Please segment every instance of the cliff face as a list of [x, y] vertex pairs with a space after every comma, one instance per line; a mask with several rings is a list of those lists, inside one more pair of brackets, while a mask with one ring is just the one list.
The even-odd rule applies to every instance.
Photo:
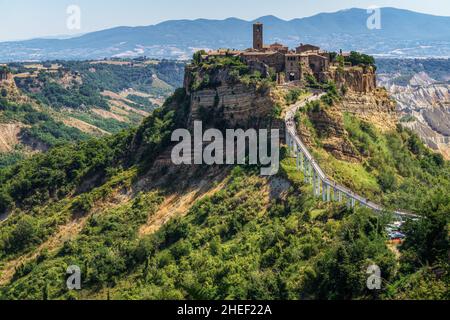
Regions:
[[443, 154], [446, 159], [450, 159], [450, 85], [446, 83], [439, 83], [424, 72], [420, 72], [411, 77], [410, 81], [405, 85], [400, 85], [393, 82], [400, 75], [396, 74], [386, 74], [380, 75], [381, 84], [385, 86], [397, 103], [397, 112], [407, 121], [401, 121], [402, 125], [411, 129], [416, 132], [429, 147]]
[[[361, 159], [357, 151], [349, 141], [347, 132], [345, 131], [343, 118], [341, 110], [338, 107], [334, 106], [332, 108], [318, 112], [308, 111], [308, 117], [314, 127], [316, 133], [320, 139], [323, 149], [332, 154], [335, 158], [349, 162], [359, 162]], [[298, 131], [303, 140], [308, 145], [312, 147], [314, 144], [313, 138], [310, 133], [310, 130], [302, 123]]]
[[390, 98], [388, 92], [382, 88], [378, 88], [369, 93], [364, 93], [348, 92], [339, 105], [340, 112], [347, 112], [355, 115], [359, 118], [363, 120], [371, 123], [377, 127], [382, 132], [390, 131], [395, 129], [398, 122], [398, 115], [396, 111], [396, 102]]
[[216, 125], [222, 127], [227, 126], [231, 128], [235, 127], [248, 128], [250, 127], [255, 128], [279, 126], [269, 120], [274, 107], [273, 90], [270, 86], [263, 83], [253, 83], [239, 80], [230, 70], [224, 68], [214, 71], [208, 72], [197, 70], [191, 67], [186, 68], [184, 85], [187, 93], [190, 98], [190, 111], [189, 122], [192, 126], [193, 121], [200, 120], [204, 122], [212, 121]]
[[376, 77], [374, 70], [370, 67], [363, 68], [361, 67], [355, 67], [340, 69], [331, 66], [330, 70], [323, 75], [324, 80], [331, 80], [335, 82], [339, 88], [344, 87], [351, 91], [356, 92], [363, 93], [367, 93], [371, 92], [375, 90], [377, 86]]
[[[369, 93], [364, 93], [348, 92], [339, 102], [328, 108], [323, 108], [319, 111], [309, 110], [307, 115], [314, 128], [314, 132], [320, 140], [320, 146], [326, 151], [331, 154], [337, 159], [349, 162], [361, 162], [362, 156], [350, 141], [349, 135], [345, 128], [344, 117], [346, 113], [354, 115], [359, 119], [373, 124], [376, 128], [382, 132], [394, 131], [398, 122], [398, 117], [395, 110], [395, 102], [390, 99], [385, 89], [377, 89]], [[298, 131], [303, 141], [312, 148], [316, 144], [310, 130], [304, 123], [301, 123]]]
[[25, 103], [30, 102], [30, 98], [20, 92], [20, 91], [17, 87], [13, 77], [12, 74], [9, 73], [7, 77], [3, 80], [0, 80], [0, 89], [1, 97], [6, 99], [9, 101], [19, 103]]

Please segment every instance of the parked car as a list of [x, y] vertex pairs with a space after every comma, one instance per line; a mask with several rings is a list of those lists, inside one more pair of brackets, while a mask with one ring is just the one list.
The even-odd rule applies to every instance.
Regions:
[[389, 233], [389, 236], [390, 240], [401, 240], [405, 239], [406, 236], [403, 233], [397, 231]]

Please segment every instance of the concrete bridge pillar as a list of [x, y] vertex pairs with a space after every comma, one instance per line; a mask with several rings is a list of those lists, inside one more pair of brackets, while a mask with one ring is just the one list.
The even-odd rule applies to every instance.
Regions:
[[289, 137], [290, 135], [288, 126], [286, 124], [286, 128], [285, 130], [286, 134], [285, 141], [286, 145], [288, 146]]
[[300, 165], [302, 169], [304, 168], [305, 164], [305, 158], [303, 153], [301, 151], [300, 153]]
[[313, 171], [314, 177], [315, 191], [315, 195], [316, 197], [320, 197], [320, 184], [321, 182], [319, 177], [315, 171]]
[[291, 156], [291, 138], [290, 133], [288, 133], [287, 140], [288, 156]]
[[326, 187], [327, 191], [326, 189], [327, 195], [327, 200], [325, 201], [330, 202], [331, 202], [331, 189], [329, 185], [327, 183]]
[[289, 132], [288, 131], [286, 138], [286, 144], [288, 152], [288, 157], [292, 156], [291, 155], [291, 147], [290, 149], [291, 143], [291, 137]]
[[313, 174], [313, 194], [315, 198], [316, 195], [316, 183], [315, 174]]
[[327, 201], [327, 186], [324, 181], [323, 183], [322, 181], [322, 198], [324, 202]]
[[317, 196], [320, 197], [322, 188], [322, 182], [319, 175], [316, 172], [317, 181], [317, 185], [318, 189], [317, 192]]
[[304, 182], [307, 183], [309, 182], [309, 177], [308, 166], [308, 162], [306, 162], [308, 161], [304, 162], [303, 170], [304, 174]]

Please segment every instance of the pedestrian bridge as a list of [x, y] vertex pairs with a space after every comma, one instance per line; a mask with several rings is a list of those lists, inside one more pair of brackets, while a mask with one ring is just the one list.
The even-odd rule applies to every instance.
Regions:
[[[313, 187], [313, 192], [315, 197], [322, 197], [323, 201], [328, 202], [346, 202], [348, 207], [353, 208], [358, 205], [364, 207], [370, 208], [376, 212], [380, 212], [384, 211], [383, 207], [353, 192], [347, 188], [338, 184], [327, 177], [314, 158], [296, 133], [295, 115], [298, 110], [303, 107], [309, 102], [318, 100], [325, 94], [316, 95], [294, 105], [287, 113], [285, 118], [286, 130], [286, 143], [290, 153], [296, 157], [297, 169], [303, 171], [305, 183], [310, 183]], [[417, 218], [418, 216], [404, 211], [394, 210], [394, 215], [400, 218]]]

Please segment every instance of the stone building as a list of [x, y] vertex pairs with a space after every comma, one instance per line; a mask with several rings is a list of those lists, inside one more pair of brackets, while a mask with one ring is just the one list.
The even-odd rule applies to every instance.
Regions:
[[[257, 70], [263, 74], [276, 73], [278, 83], [304, 81], [307, 75], [313, 76], [320, 81], [325, 81], [331, 77], [335, 73], [337, 66], [332, 63], [329, 53], [320, 49], [320, 47], [309, 44], [301, 44], [293, 50], [282, 44], [277, 42], [269, 45], [264, 45], [264, 25], [256, 22], [253, 26], [253, 47], [245, 50], [236, 50], [224, 49], [211, 51], [201, 58], [206, 60], [210, 57], [239, 56], [249, 65], [252, 70]], [[372, 75], [368, 75], [367, 85], [362, 89], [350, 84], [350, 88], [354, 87], [357, 91], [364, 90], [362, 91], [370, 90], [373, 86]], [[351, 65], [344, 65], [347, 73], [354, 72]], [[334, 77], [343, 81], [342, 77], [336, 76]], [[347, 79], [345, 83], [353, 83]], [[362, 72], [363, 75], [371, 72]], [[340, 55], [345, 56], [341, 51]]]
[[330, 62], [328, 53], [321, 51], [319, 47], [307, 44], [302, 44], [294, 50], [290, 50], [287, 46], [277, 42], [270, 45], [264, 45], [263, 26], [260, 22], [253, 25], [253, 48], [240, 52], [236, 52], [236, 55], [240, 55], [248, 63], [254, 61], [262, 62], [278, 74], [278, 79], [280, 74], [284, 73], [283, 77], [286, 82], [303, 80], [305, 74], [313, 74], [318, 80], [320, 77], [320, 73], [327, 71]]
[[296, 53], [301, 54], [301, 53], [312, 52], [317, 53], [320, 51], [320, 47], [314, 46], [315, 45], [305, 44], [300, 44], [300, 46], [296, 48]]
[[285, 68], [285, 56], [282, 52], [274, 51], [245, 51], [240, 54], [244, 60], [248, 63], [252, 61], [258, 61], [266, 64], [268, 67], [273, 69], [276, 73], [284, 72]]
[[288, 53], [289, 49], [288, 47], [276, 42], [272, 44], [267, 47], [269, 50], [284, 53]]
[[253, 49], [258, 50], [263, 50], [263, 24], [259, 23], [255, 23], [253, 26]]
[[301, 74], [302, 70], [301, 66], [300, 55], [295, 53], [289, 53], [285, 55], [285, 65], [286, 81], [296, 81], [300, 80], [302, 76]]
[[329, 59], [327, 56], [314, 53], [312, 54], [307, 55], [308, 59], [308, 63], [311, 70], [313, 74], [319, 74], [329, 69]]

